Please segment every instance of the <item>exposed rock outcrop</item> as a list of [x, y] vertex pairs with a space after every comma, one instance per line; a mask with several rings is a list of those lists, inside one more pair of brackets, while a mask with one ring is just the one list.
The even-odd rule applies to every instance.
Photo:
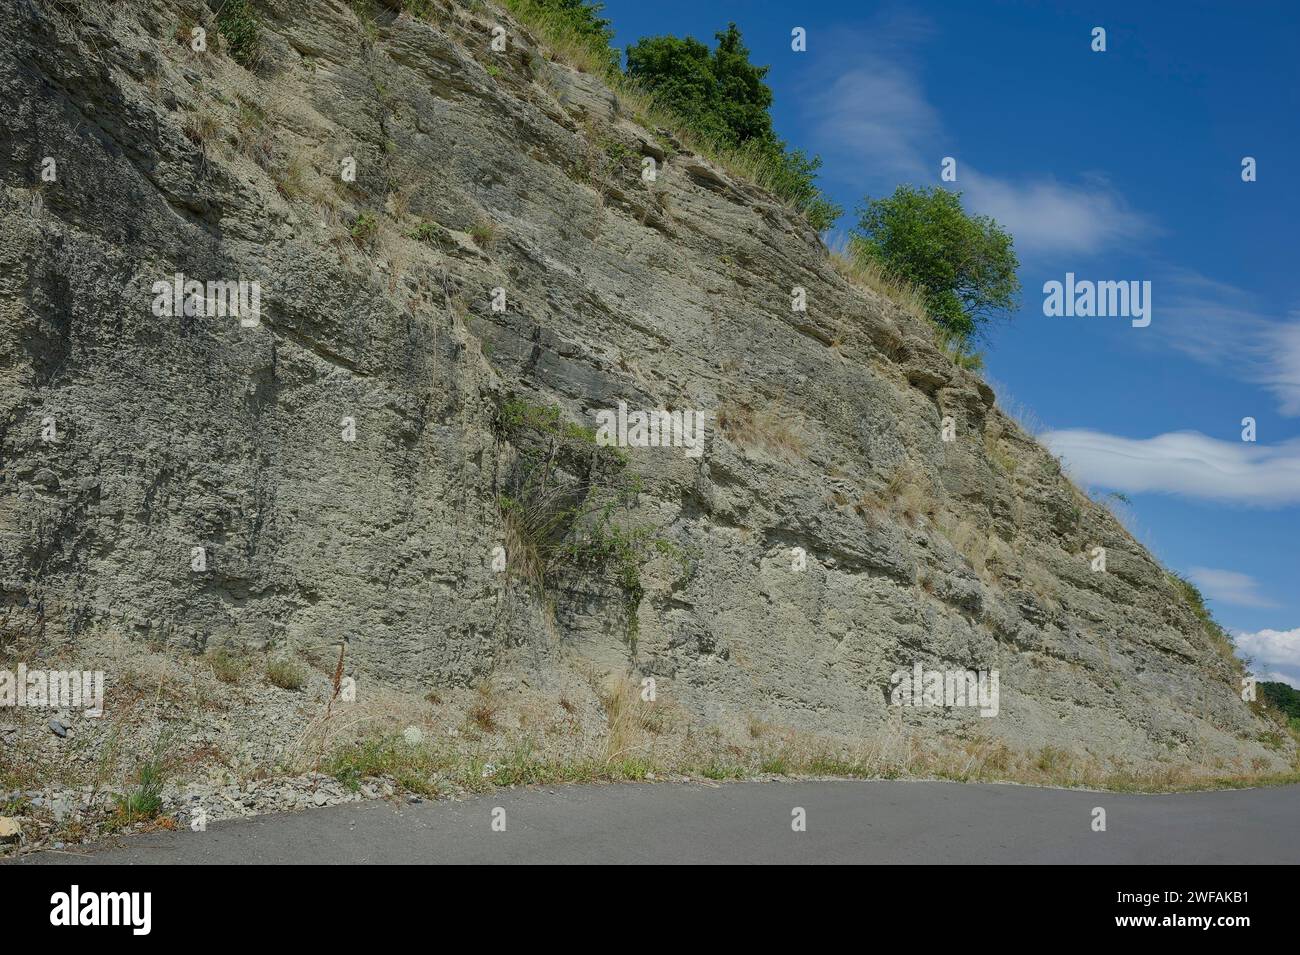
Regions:
[[[101, 629], [193, 651], [220, 644], [317, 646], [347, 639], [351, 659], [374, 679], [404, 686], [471, 685], [496, 669], [526, 672], [536, 687], [566, 655], [647, 676], [703, 720], [761, 720], [823, 733], [861, 734], [889, 719], [891, 674], [915, 665], [1000, 671], [1000, 713], [903, 707], [901, 719], [915, 735], [982, 734], [1026, 750], [1047, 746], [1135, 760], [1179, 758], [1213, 771], [1283, 766], [1289, 755], [1257, 743], [1264, 725], [1239, 698], [1238, 672], [1155, 561], [1110, 514], [1071, 486], [1052, 457], [998, 408], [990, 388], [941, 354], [924, 322], [840, 274], [814, 231], [781, 203], [638, 117], [598, 79], [551, 60], [528, 31], [492, 5], [437, 4], [429, 22], [380, 6], [371, 26], [338, 0], [258, 2], [262, 58], [251, 72], [222, 52], [207, 6], [179, 0], [87, 4], [7, 0], [0, 22], [0, 442], [0, 622], [6, 640], [72, 644]], [[494, 547], [524, 548], [501, 501], [529, 496], [545, 478], [576, 500], [604, 500], [632, 544], [620, 555], [570, 554], [539, 586], [494, 566]], [[622, 400], [631, 409], [699, 410], [710, 415], [698, 458], [677, 447], [599, 449], [583, 431]], [[257, 282], [260, 315], [157, 315], [154, 283], [186, 280]], [[194, 25], [209, 24], [208, 51], [190, 48]], [[506, 26], [508, 51], [489, 49], [493, 25]], [[1105, 547], [1106, 572], [1091, 569], [1092, 548]], [[794, 288], [806, 291], [807, 311], [791, 310]], [[581, 518], [558, 543], [582, 539]]]

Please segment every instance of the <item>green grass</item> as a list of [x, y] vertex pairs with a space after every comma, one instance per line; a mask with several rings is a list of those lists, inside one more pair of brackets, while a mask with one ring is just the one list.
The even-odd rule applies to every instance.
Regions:
[[495, 245], [498, 235], [498, 228], [495, 223], [483, 219], [470, 228], [469, 234], [474, 243], [484, 250], [489, 250]]
[[265, 672], [267, 681], [280, 688], [295, 691], [300, 690], [306, 683], [307, 673], [304, 667], [296, 661], [282, 656], [268, 659]]
[[162, 790], [166, 780], [165, 765], [160, 756], [155, 756], [141, 764], [135, 775], [135, 785], [125, 793], [116, 795], [114, 800], [118, 825], [127, 825], [156, 818], [162, 810]]
[[[1236, 649], [1231, 637], [1214, 618], [1206, 606], [1199, 590], [1192, 582], [1169, 570], [1167, 577], [1183, 601], [1191, 610], [1200, 623], [1212, 646], [1232, 665], [1235, 675], [1239, 676], [1245, 672], [1245, 665], [1236, 655]], [[1241, 688], [1234, 683], [1237, 689]]]
[[213, 673], [220, 682], [231, 684], [238, 683], [247, 666], [246, 661], [228, 648], [222, 647], [208, 652], [207, 659]]
[[519, 398], [510, 398], [502, 405], [498, 419], [499, 424], [507, 430], [530, 428], [567, 440], [596, 446], [596, 430], [563, 420], [559, 405], [536, 405]]

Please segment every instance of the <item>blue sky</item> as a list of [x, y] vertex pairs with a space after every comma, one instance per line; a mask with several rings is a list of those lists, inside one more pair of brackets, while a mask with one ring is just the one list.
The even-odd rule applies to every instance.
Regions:
[[[823, 186], [847, 211], [828, 241], [841, 241], [863, 196], [890, 194], [898, 183], [938, 184], [942, 157], [954, 157], [967, 208], [994, 216], [1012, 231], [1022, 260], [1023, 308], [991, 331], [985, 343], [986, 375], [1006, 401], [1029, 410], [1079, 483], [1097, 492], [1127, 493], [1126, 524], [1167, 566], [1195, 580], [1261, 674], [1300, 686], [1300, 598], [1296, 554], [1300, 544], [1300, 290], [1296, 283], [1300, 196], [1300, 7], [1287, 4], [936, 2], [900, 4], [608, 0], [605, 9], [622, 47], [645, 35], [669, 33], [706, 40], [734, 19], [758, 63], [769, 64], [775, 126], [783, 139], [824, 157]], [[1081, 279], [1151, 281], [1151, 325], [1137, 329], [1123, 317], [1047, 317], [1042, 285], [1069, 272]], [[789, 35], [795, 26], [807, 29], [807, 53], [792, 52]], [[1257, 442], [1241, 441], [1243, 417], [1256, 420]], [[1257, 181], [1242, 182], [1242, 158], [1256, 159]], [[1092, 29], [1106, 28], [1106, 52], [1092, 52]]]

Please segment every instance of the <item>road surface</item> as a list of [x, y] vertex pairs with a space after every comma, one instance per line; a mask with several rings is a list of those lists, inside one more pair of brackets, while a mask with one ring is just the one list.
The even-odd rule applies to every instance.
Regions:
[[[787, 781], [709, 784], [675, 783], [566, 786], [504, 790], [466, 800], [403, 804], [368, 802], [212, 824], [207, 832], [164, 832], [126, 837], [86, 852], [45, 852], [21, 857], [18, 864], [391, 863], [1122, 863], [1300, 863], [1300, 786], [1168, 795], [1110, 794], [1003, 785], [894, 781]], [[1093, 831], [1094, 808], [1105, 809], [1105, 831]], [[796, 807], [804, 811], [806, 830], [793, 830]], [[504, 832], [493, 828], [494, 817], [504, 820]]]

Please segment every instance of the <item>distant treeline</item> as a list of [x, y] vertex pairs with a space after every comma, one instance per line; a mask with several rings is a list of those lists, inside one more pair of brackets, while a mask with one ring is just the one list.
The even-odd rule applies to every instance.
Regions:
[[1258, 682], [1257, 689], [1260, 697], [1265, 701], [1280, 710], [1291, 720], [1300, 721], [1300, 692], [1285, 683], [1271, 682]]

